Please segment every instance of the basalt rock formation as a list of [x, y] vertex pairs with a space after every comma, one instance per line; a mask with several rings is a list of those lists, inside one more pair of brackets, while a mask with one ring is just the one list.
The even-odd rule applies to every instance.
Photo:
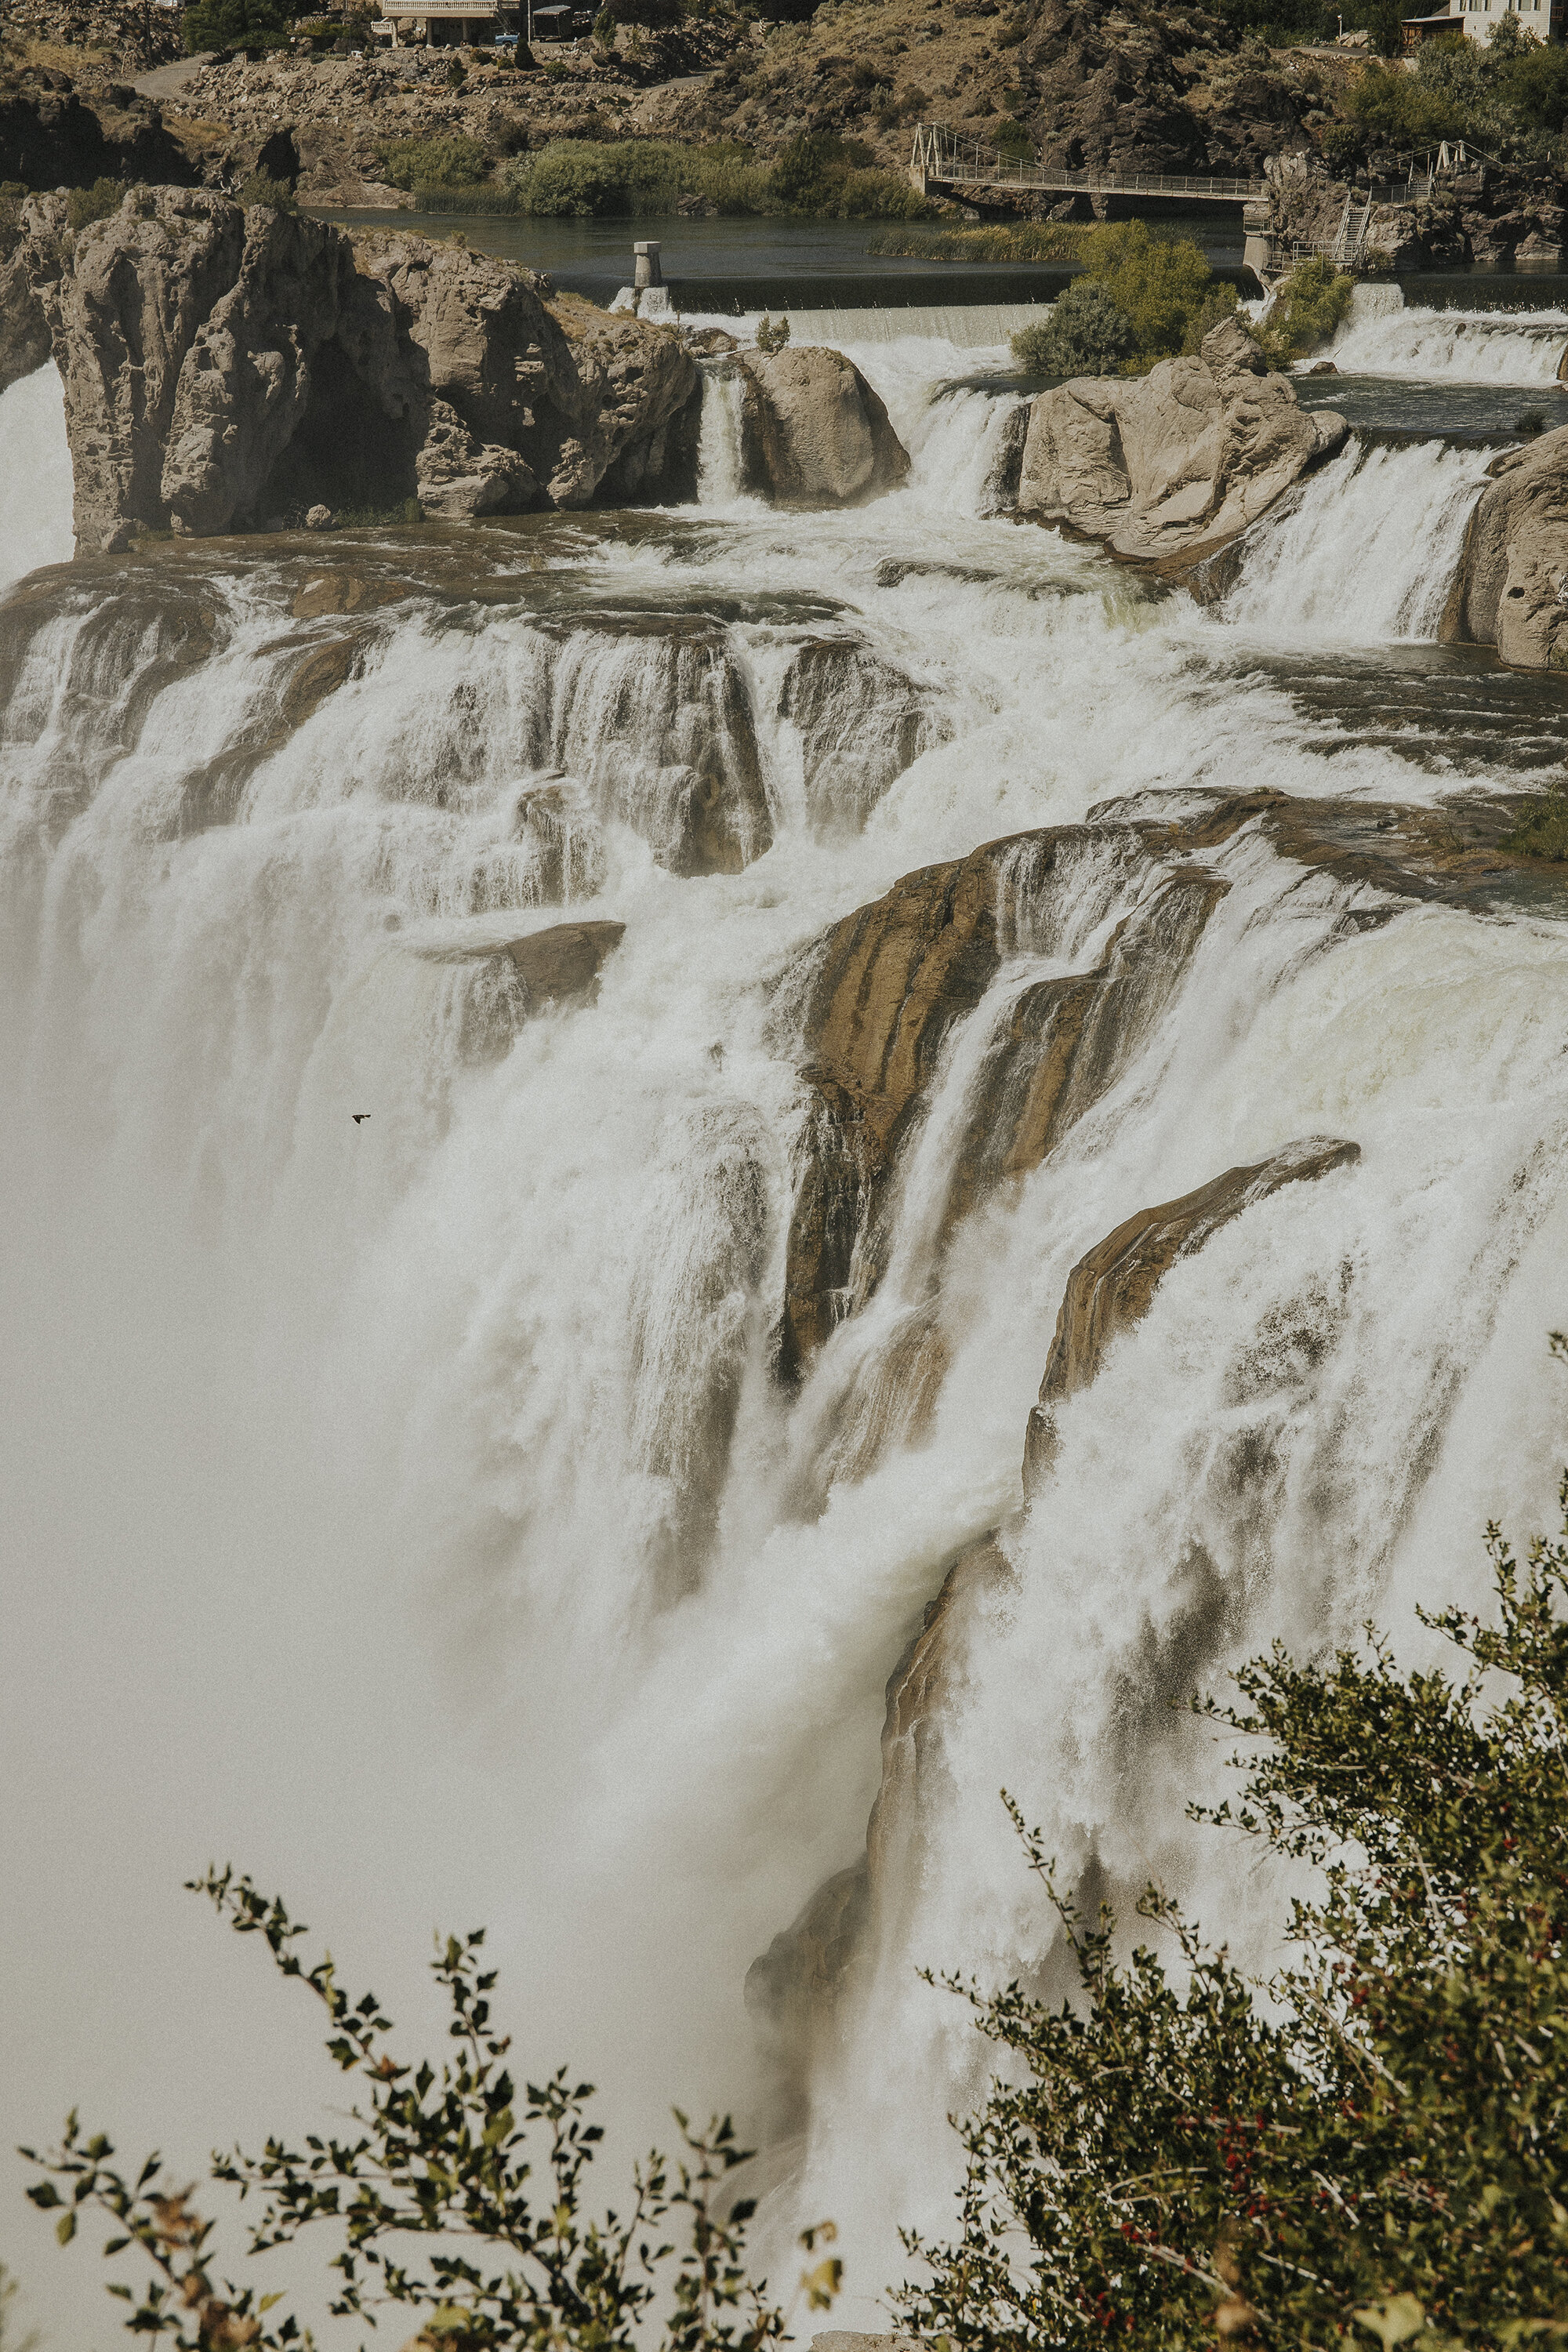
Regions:
[[805, 346], [771, 354], [747, 353], [738, 359], [744, 383], [742, 419], [742, 471], [744, 487], [784, 505], [815, 507], [855, 505], [897, 486], [908, 473], [910, 461], [880, 399], [856, 367], [838, 352]]
[[1568, 669], [1568, 428], [1561, 428], [1524, 447], [1507, 451], [1488, 468], [1489, 479], [1469, 523], [1458, 572], [1440, 631], [1443, 640], [1492, 645], [1503, 662], [1519, 668]]
[[[867, 1304], [885, 1271], [889, 1237], [883, 1211], [899, 1157], [921, 1120], [942, 1050], [955, 1022], [976, 1008], [1008, 950], [1015, 950], [1053, 876], [1067, 873], [1092, 838], [1085, 827], [1061, 827], [1000, 839], [955, 862], [905, 876], [883, 898], [844, 919], [825, 940], [805, 1008], [803, 1075], [811, 1093], [788, 1242], [778, 1365], [784, 1378], [796, 1376], [842, 1318]], [[971, 1091], [969, 1114], [940, 1222], [939, 1241], [997, 1186], [1024, 1178], [1115, 1080], [1169, 1000], [1226, 885], [1200, 868], [1184, 865], [1158, 882], [1116, 930], [1096, 971], [1026, 986], [989, 1043]], [[846, 1427], [897, 1423], [898, 1408], [877, 1399], [875, 1375]], [[930, 1387], [930, 1342], [899, 1336], [920, 1385]], [[1129, 832], [1124, 849], [1134, 863], [1147, 857], [1140, 838]]]
[[47, 68], [27, 69], [0, 91], [0, 180], [28, 188], [89, 187], [100, 178], [191, 184], [200, 176], [185, 150], [165, 126], [159, 106], [115, 82], [90, 105], [67, 75]]
[[1290, 1144], [1261, 1162], [1234, 1168], [1178, 1200], [1135, 1213], [1093, 1247], [1069, 1273], [1037, 1405], [1030, 1412], [1022, 1477], [1026, 1499], [1031, 1499], [1047, 1473], [1058, 1445], [1053, 1407], [1091, 1384], [1110, 1345], [1146, 1316], [1158, 1285], [1178, 1258], [1192, 1255], [1237, 1215], [1289, 1183], [1315, 1179], [1360, 1159], [1360, 1147], [1354, 1143], [1314, 1137]]
[[554, 1004], [584, 1004], [596, 994], [601, 969], [624, 937], [626, 924], [614, 919], [556, 925], [510, 942], [506, 950], [523, 986], [531, 1011]]
[[488, 512], [679, 495], [693, 480], [701, 378], [673, 333], [566, 301], [548, 307], [531, 276], [503, 262], [413, 237], [354, 241], [335, 226], [196, 192], [133, 189], [114, 215], [71, 234], [61, 198], [36, 198], [25, 209], [21, 258], [65, 383], [79, 551], [115, 551], [149, 528], [195, 537], [297, 520], [316, 504], [395, 510], [409, 499], [437, 519], [460, 521]]
[[1077, 379], [1035, 397], [1023, 454], [1017, 511], [1101, 543], [1122, 559], [1184, 569], [1212, 556], [1262, 514], [1310, 467], [1342, 446], [1349, 429], [1343, 418], [1329, 411], [1302, 412], [1289, 379], [1268, 372], [1261, 353], [1240, 322], [1228, 318], [1208, 331], [1197, 357], [1163, 361], [1143, 379]]

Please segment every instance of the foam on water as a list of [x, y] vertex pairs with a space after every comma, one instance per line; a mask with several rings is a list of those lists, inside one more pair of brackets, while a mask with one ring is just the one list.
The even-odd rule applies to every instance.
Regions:
[[1365, 446], [1352, 436], [1340, 454], [1305, 483], [1286, 513], [1274, 515], [1254, 534], [1225, 609], [1226, 617], [1249, 635], [1291, 646], [1330, 642], [1361, 645], [1435, 638], [1460, 552], [1464, 532], [1494, 452], [1455, 448], [1433, 441], [1403, 447]]
[[1553, 310], [1526, 313], [1405, 308], [1402, 305], [1353, 310], [1327, 347], [1341, 373], [1487, 384], [1532, 386], [1554, 383], [1568, 341], [1568, 313]]
[[[940, 2226], [958, 2151], [942, 2118], [978, 2084], [987, 2055], [918, 1963], [1007, 1976], [1043, 1958], [1048, 1936], [994, 1794], [1004, 1779], [1072, 1870], [1095, 1860], [1118, 1893], [1152, 1872], [1260, 1962], [1275, 1948], [1275, 1893], [1184, 1817], [1218, 1768], [1173, 1732], [1158, 1701], [1269, 1638], [1330, 1639], [1375, 1609], [1408, 1645], [1412, 1599], [1484, 1594], [1483, 1522], [1544, 1518], [1559, 1441], [1541, 1351], [1568, 1314], [1568, 933], [1546, 917], [1388, 908], [1370, 887], [1279, 860], [1248, 828], [1206, 860], [1226, 889], [1049, 1159], [946, 1236], [943, 1216], [987, 1049], [1036, 979], [1092, 971], [1149, 910], [1140, 835], [1118, 823], [1018, 912], [992, 989], [948, 1040], [899, 1190], [884, 1291], [834, 1334], [793, 1396], [771, 1370], [803, 1116], [797, 1008], [821, 931], [921, 865], [1118, 800], [1147, 816], [1233, 788], [1436, 800], [1453, 780], [1369, 740], [1325, 759], [1260, 646], [1429, 636], [1479, 470], [1474, 452], [1347, 451], [1255, 537], [1226, 611], [1206, 614], [1050, 533], [984, 519], [984, 479], [1015, 394], [947, 388], [973, 353], [909, 337], [849, 344], [913, 454], [905, 488], [847, 514], [777, 514], [735, 500], [733, 408], [709, 385], [700, 507], [679, 516], [492, 532], [396, 543], [403, 601], [289, 630], [293, 574], [184, 549], [176, 567], [6, 616], [1, 1142], [12, 1247], [3, 1255], [18, 1657], [5, 1769], [28, 1794], [29, 1839], [7, 1864], [16, 1980], [1, 2079], [26, 2138], [93, 2084], [117, 2133], [197, 2160], [204, 2147], [318, 2115], [308, 2020], [256, 2021], [254, 1972], [171, 1907], [193, 1861], [230, 1854], [291, 1895], [342, 1960], [418, 2020], [425, 1928], [489, 1920], [525, 2070], [563, 2058], [610, 2087], [618, 2142], [666, 2130], [668, 2101], [735, 2107], [771, 2147], [765, 2220], [781, 2276], [800, 2220], [837, 2217], [856, 2323], [901, 2265], [894, 2221]], [[748, 1964], [863, 1844], [887, 1676], [957, 1551], [1016, 1509], [1024, 1433], [1069, 1266], [1122, 1217], [1313, 1132], [1359, 1141], [1359, 1164], [1265, 1202], [1179, 1267], [1061, 1423], [1058, 1459], [961, 1655], [942, 1737], [948, 1771], [862, 1997], [816, 2052], [805, 2118], [757, 2059], [742, 1990]], [[919, 1315], [935, 1317], [948, 1364], [931, 1431], [852, 1477], [831, 1469], [844, 1396]], [[593, 1004], [522, 1013], [500, 944], [552, 921], [550, 858], [572, 876], [571, 908], [626, 924]], [[681, 878], [665, 845], [714, 744], [773, 842], [742, 870]], [[339, 687], [289, 723], [300, 654], [351, 638]], [[830, 677], [821, 730], [790, 684], [808, 656]]]

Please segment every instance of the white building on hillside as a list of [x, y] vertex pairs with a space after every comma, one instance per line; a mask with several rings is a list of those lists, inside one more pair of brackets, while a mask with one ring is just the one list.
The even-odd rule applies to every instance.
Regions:
[[1447, 5], [1435, 13], [1404, 18], [1404, 47], [1408, 53], [1428, 39], [1457, 32], [1483, 44], [1505, 14], [1517, 14], [1524, 29], [1542, 40], [1562, 40], [1568, 14], [1568, 0], [1447, 0]]

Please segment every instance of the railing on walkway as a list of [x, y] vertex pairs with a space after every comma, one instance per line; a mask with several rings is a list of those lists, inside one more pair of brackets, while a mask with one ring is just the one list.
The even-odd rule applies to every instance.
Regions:
[[979, 141], [960, 138], [944, 127], [921, 123], [915, 131], [909, 174], [917, 184], [982, 185], [1075, 194], [1175, 196], [1202, 201], [1246, 202], [1258, 200], [1268, 194], [1268, 182], [1201, 174], [1160, 174], [1113, 170], [1069, 170], [1045, 166], [1037, 156], [1005, 157]]

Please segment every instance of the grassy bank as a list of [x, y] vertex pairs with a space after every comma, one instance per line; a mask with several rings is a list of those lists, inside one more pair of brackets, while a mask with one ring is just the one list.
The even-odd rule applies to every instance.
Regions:
[[1047, 222], [959, 228], [910, 226], [881, 231], [868, 241], [868, 254], [952, 262], [994, 263], [1018, 262], [1059, 263], [1079, 260], [1086, 231], [1064, 223]]
[[472, 141], [447, 139], [402, 142], [384, 152], [384, 167], [392, 184], [407, 189], [423, 210], [556, 217], [631, 217], [669, 215], [692, 199], [710, 215], [920, 220], [932, 210], [899, 174], [876, 167], [862, 142], [816, 132], [795, 138], [773, 164], [760, 163], [750, 149], [731, 141], [698, 146], [666, 141], [555, 140], [482, 177]]

